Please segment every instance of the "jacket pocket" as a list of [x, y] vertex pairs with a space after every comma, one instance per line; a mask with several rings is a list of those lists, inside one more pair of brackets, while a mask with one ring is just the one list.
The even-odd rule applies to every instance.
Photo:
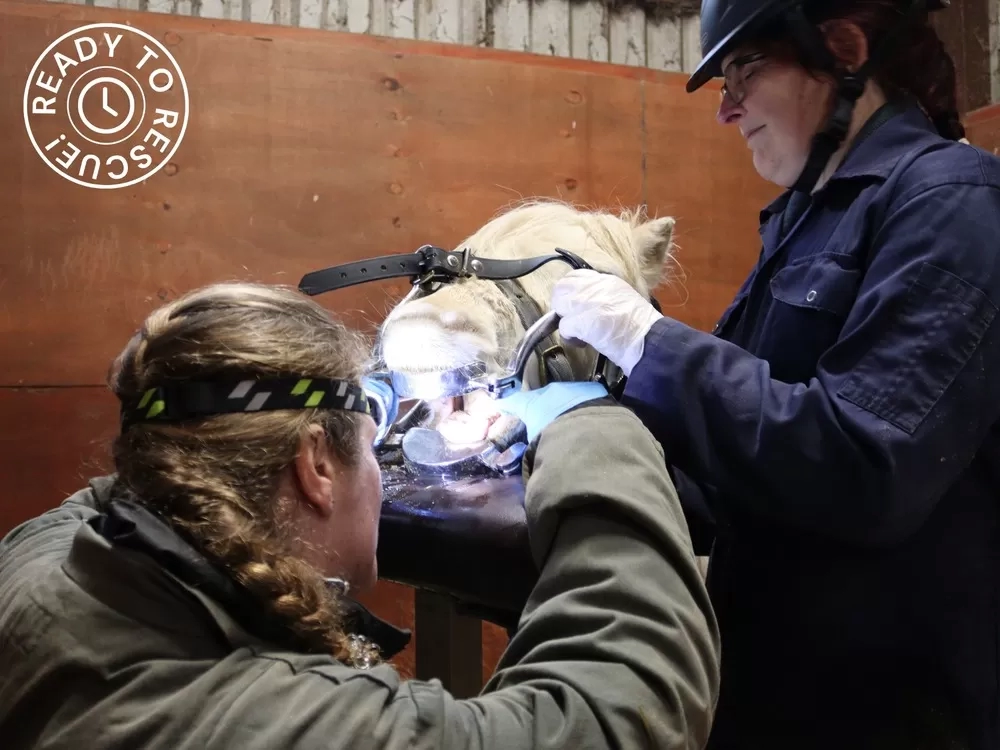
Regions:
[[855, 262], [851, 256], [831, 254], [810, 257], [790, 264], [778, 270], [769, 281], [770, 300], [763, 320], [759, 323], [754, 346], [757, 356], [768, 361], [774, 378], [788, 383], [806, 382], [815, 375], [820, 358], [837, 340], [856, 298], [862, 277], [861, 271], [846, 265]]
[[856, 269], [845, 267], [838, 261], [838, 257], [848, 263], [854, 262], [852, 256], [831, 254], [810, 257], [781, 268], [770, 280], [770, 290], [775, 300], [796, 307], [830, 313], [845, 319], [853, 304], [861, 281], [861, 272]]
[[936, 266], [925, 263], [908, 289], [899, 310], [874, 346], [866, 353], [838, 392], [840, 396], [912, 435], [945, 391], [969, 361], [998, 310], [985, 293], [958, 277]]

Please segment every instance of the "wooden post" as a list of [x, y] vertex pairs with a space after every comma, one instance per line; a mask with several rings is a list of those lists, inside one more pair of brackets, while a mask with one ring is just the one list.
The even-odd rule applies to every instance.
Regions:
[[989, 22], [989, 0], [951, 0], [951, 7], [931, 14], [932, 22], [954, 61], [956, 70], [957, 102], [960, 116], [991, 103], [990, 39]]
[[415, 648], [415, 677], [420, 680], [439, 679], [447, 690], [456, 698], [469, 698], [478, 694], [482, 686], [482, 624], [480, 620], [459, 614], [452, 598], [428, 590], [417, 588], [415, 592], [414, 630], [416, 639]]

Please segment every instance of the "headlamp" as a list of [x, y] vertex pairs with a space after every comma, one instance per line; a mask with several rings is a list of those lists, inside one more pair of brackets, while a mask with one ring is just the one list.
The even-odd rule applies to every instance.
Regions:
[[373, 446], [378, 447], [383, 443], [397, 418], [399, 410], [399, 398], [395, 390], [382, 373], [370, 375], [362, 378], [362, 386], [369, 405], [370, 412], [377, 425], [377, 429]]

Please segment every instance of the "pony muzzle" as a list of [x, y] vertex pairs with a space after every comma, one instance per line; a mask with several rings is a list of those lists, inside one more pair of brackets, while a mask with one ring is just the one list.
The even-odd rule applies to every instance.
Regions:
[[410, 398], [431, 401], [442, 398], [460, 396], [479, 388], [478, 383], [489, 374], [484, 362], [474, 362], [458, 367], [444, 370], [421, 372], [407, 372], [393, 371], [389, 373], [393, 389], [400, 399]]

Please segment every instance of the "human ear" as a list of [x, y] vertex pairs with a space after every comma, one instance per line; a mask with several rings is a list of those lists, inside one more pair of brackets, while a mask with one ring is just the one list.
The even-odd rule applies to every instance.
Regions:
[[839, 64], [851, 72], [855, 72], [869, 59], [869, 47], [867, 38], [863, 30], [855, 23], [844, 20], [832, 20], [819, 24], [828, 48]]
[[320, 425], [310, 424], [303, 433], [300, 442], [299, 450], [294, 461], [294, 473], [301, 500], [308, 509], [322, 517], [327, 517], [333, 513], [336, 480], [338, 466], [328, 446], [326, 433]]

